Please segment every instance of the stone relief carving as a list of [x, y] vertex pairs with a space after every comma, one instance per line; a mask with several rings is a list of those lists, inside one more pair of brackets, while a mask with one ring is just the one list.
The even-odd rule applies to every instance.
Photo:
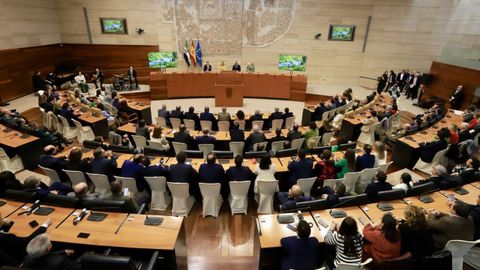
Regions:
[[189, 40], [200, 38], [203, 53], [214, 55], [242, 55], [242, 47], [264, 47], [282, 37], [289, 29], [293, 22], [295, 14], [295, 0], [162, 0], [162, 15], [165, 22], [174, 22], [177, 36], [179, 50], [182, 51], [185, 39]]

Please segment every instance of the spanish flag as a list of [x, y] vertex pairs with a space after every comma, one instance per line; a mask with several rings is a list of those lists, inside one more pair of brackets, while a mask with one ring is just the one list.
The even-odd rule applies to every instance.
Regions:
[[193, 41], [192, 39], [189, 52], [190, 54], [190, 63], [194, 66], [198, 65], [197, 64], [196, 55], [196, 51], [195, 46]]

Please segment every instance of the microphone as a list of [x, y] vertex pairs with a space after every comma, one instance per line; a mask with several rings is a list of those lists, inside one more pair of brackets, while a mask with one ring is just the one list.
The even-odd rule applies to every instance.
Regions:
[[18, 215], [22, 215], [25, 214], [30, 215], [39, 208], [40, 208], [41, 204], [40, 200], [36, 200], [28, 210], [18, 213]]
[[[342, 210], [337, 210], [331, 209], [329, 212], [330, 215], [335, 218], [342, 218], [347, 216], [346, 212]], [[348, 203], [349, 202], [353, 201], [358, 198], [355, 196], [353, 196], [353, 197], [338, 203], [330, 208], [337, 208]]]
[[385, 212], [386, 211], [390, 211], [394, 209], [392, 205], [390, 203], [384, 202], [380, 202], [377, 204], [377, 208], [378, 208], [383, 211]]
[[430, 203], [434, 202], [434, 199], [432, 197], [428, 196], [425, 195], [435, 192], [439, 190], [438, 188], [434, 188], [436, 189], [428, 190], [426, 191], [421, 193], [418, 198], [421, 202], [426, 203]]
[[88, 209], [84, 208], [77, 217], [73, 220], [73, 224], [76, 225], [87, 215], [87, 210]]

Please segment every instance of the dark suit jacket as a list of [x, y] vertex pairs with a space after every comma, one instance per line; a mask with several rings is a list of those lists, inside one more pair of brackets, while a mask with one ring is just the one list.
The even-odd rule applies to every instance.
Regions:
[[473, 222], [469, 219], [456, 216], [452, 216], [448, 214], [442, 213], [438, 217], [432, 214], [429, 214], [428, 219], [428, 224], [433, 233], [434, 245], [435, 249], [439, 250], [443, 249], [446, 244], [449, 240], [464, 240], [469, 241], [473, 240], [474, 232], [474, 226]]
[[34, 259], [27, 257], [23, 266], [23, 268], [32, 269], [37, 269], [60, 270], [81, 270], [81, 264], [68, 256], [63, 252], [50, 252], [46, 255], [39, 258]]
[[182, 163], [178, 163], [170, 166], [170, 169], [171, 181], [174, 182], [189, 183], [196, 182], [198, 178], [198, 174], [197, 172], [191, 165]]
[[210, 112], [206, 113], [207, 112], [204, 112], [200, 113], [200, 120], [205, 121], [212, 121], [213, 124], [216, 120], [215, 116]]
[[444, 140], [437, 140], [437, 141], [423, 145], [421, 146], [420, 150], [421, 152], [420, 157], [423, 161], [428, 163], [432, 162], [433, 159], [436, 153], [448, 147], [448, 143]]
[[283, 113], [282, 116], [282, 117], [284, 120], [290, 117], [293, 117], [293, 113], [291, 112], [287, 113]]
[[302, 270], [315, 269], [318, 267], [317, 260], [319, 252], [319, 244], [318, 240], [314, 237], [304, 240], [305, 239], [300, 239], [296, 236], [289, 236], [281, 239], [281, 245], [284, 252], [284, 255], [282, 259], [282, 265], [281, 270], [287, 270], [291, 269]]
[[138, 206], [134, 200], [131, 197], [123, 195], [124, 194], [108, 194], [110, 195], [106, 195], [103, 199], [108, 200], [119, 201], [123, 201], [125, 202], [124, 206], [124, 210], [129, 213], [136, 213], [138, 210]]
[[199, 169], [199, 182], [210, 183], [223, 183], [225, 178], [225, 171], [222, 165], [215, 163], [217, 164], [202, 164]]
[[245, 137], [244, 135], [244, 131], [239, 129], [230, 129], [229, 134], [230, 132], [231, 141], [244, 141]]
[[201, 136], [197, 136], [195, 139], [196, 143], [199, 144], [215, 144], [216, 140], [215, 137], [207, 135], [203, 135]]
[[72, 120], [73, 119], [77, 120], [78, 118], [77, 116], [73, 114], [73, 112], [69, 109], [62, 108], [60, 112], [60, 115], [65, 118], [66, 118], [68, 122], [70, 127], [74, 127], [75, 125]]
[[162, 117], [166, 119], [166, 121], [168, 121], [170, 117], [171, 116], [169, 111], [168, 110], [164, 110], [160, 109], [158, 111], [158, 117]]
[[453, 109], [459, 109], [463, 101], [464, 97], [464, 90], [462, 90], [456, 93], [454, 92], [451, 97], [454, 97], [454, 100], [451, 101], [451, 104]]
[[283, 119], [283, 116], [281, 112], [274, 112], [270, 114], [269, 118], [270, 120], [279, 119]]
[[287, 137], [288, 140], [291, 141], [295, 139], [301, 138], [302, 137], [302, 133], [299, 131], [294, 131], [292, 130], [288, 132]]
[[61, 170], [66, 169], [68, 163], [66, 160], [43, 154], [39, 157], [38, 165], [48, 168], [49, 168], [56, 171], [63, 183], [64, 182], [69, 181], [69, 180], [68, 176]]
[[91, 161], [91, 169], [92, 173], [97, 174], [104, 174], [108, 176], [110, 182], [112, 182], [115, 180], [114, 176], [117, 169], [117, 166], [116, 157], [112, 157], [112, 159], [102, 158], [93, 158]]
[[185, 132], [176, 132], [175, 134], [174, 132], [174, 137], [173, 141], [175, 142], [179, 142], [186, 143], [188, 147], [189, 146], [191, 145], [193, 139], [192, 138], [189, 133]]
[[249, 149], [251, 150], [253, 149], [253, 145], [256, 143], [267, 141], [266, 137], [265, 137], [264, 133], [260, 132], [257, 133], [253, 132], [252, 132], [247, 139], [248, 143], [249, 143], [250, 147]]
[[292, 161], [288, 166], [289, 171], [290, 173], [289, 182], [289, 186], [296, 184], [297, 180], [301, 178], [308, 178], [313, 176], [313, 163], [311, 159], [306, 158], [298, 161]]
[[150, 132], [148, 128], [149, 127], [137, 127], [136, 130], [136, 135], [139, 135], [144, 137], [148, 140], [150, 140]]
[[143, 177], [143, 166], [130, 160], [126, 160], [123, 164], [121, 170], [121, 176], [124, 177], [131, 177], [135, 179], [138, 190], [141, 192], [145, 189], [148, 185]]
[[38, 235], [46, 232], [46, 227], [40, 226], [32, 233], [26, 237], [17, 237], [16, 235], [8, 233], [0, 233], [0, 250], [3, 250], [6, 254], [10, 256], [18, 263], [22, 261], [27, 254], [26, 251], [26, 247], [30, 241]]
[[311, 120], [313, 121], [317, 121], [322, 120], [323, 113], [329, 109], [325, 106], [317, 106], [312, 114]]
[[232, 71], [236, 71], [240, 72], [241, 70], [241, 66], [238, 64], [234, 65], [233, 64]]
[[250, 168], [246, 166], [236, 167], [238, 166], [231, 166], [231, 167], [227, 169], [226, 174], [228, 180], [231, 181], [243, 181], [250, 180], [252, 179], [254, 175]]
[[390, 183], [386, 182], [382, 183], [383, 182], [375, 182], [368, 184], [365, 190], [365, 193], [370, 197], [376, 197], [378, 194], [378, 192], [392, 190], [392, 186]]
[[195, 129], [200, 129], [200, 122], [199, 122], [200, 120], [197, 114], [193, 112], [194, 113], [186, 112], [185, 111], [184, 118], [184, 119], [188, 119], [196, 121], [195, 122]]
[[263, 120], [263, 118], [262, 114], [253, 114], [255, 115], [251, 115], [250, 118], [251, 121], [258, 121]]
[[212, 71], [212, 67], [209, 63], [209, 65], [204, 65], [203, 70], [204, 72], [208, 71]]
[[167, 181], [170, 179], [170, 172], [168, 167], [166, 166], [153, 165], [145, 168], [144, 168], [142, 173], [144, 177], [162, 176], [166, 177]]
[[174, 118], [184, 119], [184, 112], [180, 110], [175, 110], [177, 109], [171, 111], [171, 116], [169, 117]]
[[373, 168], [374, 166], [375, 160], [375, 156], [370, 154], [370, 155], [365, 154], [361, 156], [359, 156], [357, 157], [356, 162], [356, 171], [360, 171], [366, 168]]

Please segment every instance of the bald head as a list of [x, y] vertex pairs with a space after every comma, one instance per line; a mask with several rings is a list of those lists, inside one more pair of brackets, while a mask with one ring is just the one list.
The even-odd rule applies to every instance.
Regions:
[[73, 189], [74, 189], [75, 194], [80, 195], [86, 194], [88, 190], [88, 186], [85, 182], [81, 182], [77, 184], [76, 184]]
[[52, 155], [54, 154], [56, 149], [55, 146], [51, 145], [46, 145], [48, 146], [45, 146], [43, 150], [46, 155]]
[[302, 191], [300, 186], [298, 185], [293, 185], [291, 188], [291, 195], [295, 198], [300, 197], [302, 195]]
[[253, 132], [259, 132], [259, 126], [258, 125], [254, 125], [252, 128]]
[[222, 111], [224, 114], [227, 110], [227, 108], [226, 107], [222, 107]]

